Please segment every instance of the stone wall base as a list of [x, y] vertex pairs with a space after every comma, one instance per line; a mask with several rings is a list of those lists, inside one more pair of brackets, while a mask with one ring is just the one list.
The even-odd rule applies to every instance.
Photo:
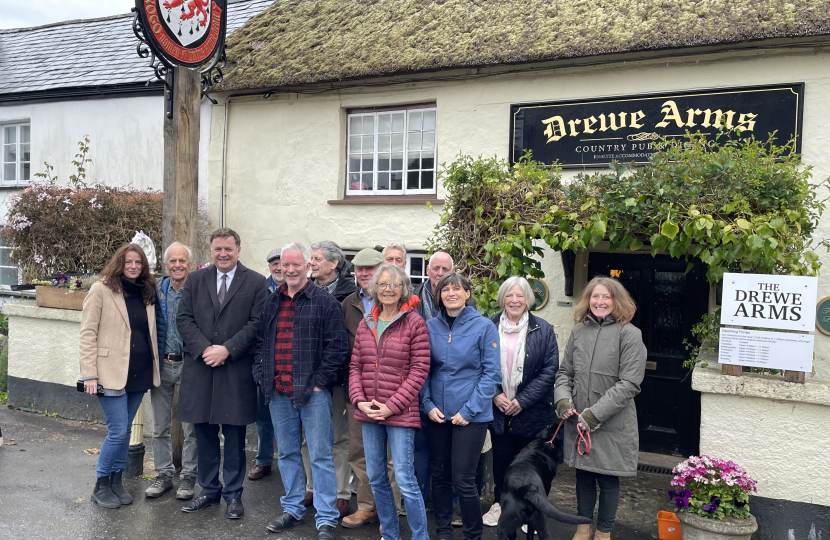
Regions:
[[[756, 517], [759, 527], [758, 531], [753, 535], [752, 540], [814, 540], [830, 538], [830, 507], [814, 504], [753, 496], [750, 500], [751, 513]], [[816, 489], [824, 489], [823, 485], [828, 480], [816, 478]]]
[[75, 387], [17, 377], [9, 375], [8, 382], [8, 405], [23, 410], [50, 414], [54, 413], [63, 418], [93, 422], [106, 423], [103, 412], [96, 397], [77, 391]]

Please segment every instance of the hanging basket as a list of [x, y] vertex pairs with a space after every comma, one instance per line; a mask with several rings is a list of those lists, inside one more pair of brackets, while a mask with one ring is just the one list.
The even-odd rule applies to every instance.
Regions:
[[682, 524], [682, 530], [683, 540], [750, 540], [753, 533], [757, 531], [758, 527], [755, 517], [750, 514], [748, 519], [741, 519], [730, 517], [720, 520], [707, 518], [687, 512], [678, 512], [677, 516]]
[[89, 292], [80, 290], [70, 291], [69, 289], [46, 286], [36, 286], [36, 302], [38, 307], [44, 307], [82, 311], [83, 300]]

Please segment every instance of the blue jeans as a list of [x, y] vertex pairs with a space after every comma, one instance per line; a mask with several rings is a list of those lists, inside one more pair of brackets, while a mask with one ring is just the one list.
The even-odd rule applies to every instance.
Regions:
[[258, 416], [257, 415], [256, 427], [258, 435], [257, 453], [255, 464], [262, 466], [269, 466], [273, 463], [274, 447], [274, 429], [271, 417], [269, 405], [264, 404], [264, 397], [261, 389], [258, 385], [257, 388]]
[[333, 442], [333, 433], [331, 395], [327, 390], [313, 392], [307, 403], [298, 409], [292, 400], [277, 394], [272, 395], [270, 402], [270, 411], [274, 426], [277, 443], [278, 466], [286, 493], [280, 500], [283, 510], [297, 519], [302, 519], [307, 509], [302, 505], [305, 494], [305, 475], [301, 456], [302, 432], [304, 427], [310, 455], [313, 482], [315, 490], [314, 505], [317, 511], [316, 518], [317, 529], [322, 525], [337, 526], [340, 515], [336, 508], [337, 486], [332, 450]]
[[421, 430], [415, 433], [414, 438], [414, 462], [415, 474], [423, 499], [425, 505], [429, 503], [430, 483], [430, 464], [429, 443], [427, 431], [427, 426], [430, 421], [427, 415], [421, 412], [420, 414], [421, 422]]
[[101, 447], [97, 467], [97, 478], [108, 476], [112, 473], [124, 470], [127, 462], [131, 432], [131, 424], [141, 404], [145, 392], [129, 392], [121, 396], [114, 397], [104, 396], [98, 396], [99, 402], [104, 413], [108, 429], [106, 437]]
[[399, 518], [393, 498], [390, 480], [387, 473], [387, 439], [391, 448], [395, 476], [406, 510], [408, 524], [412, 533], [412, 540], [429, 540], [424, 499], [415, 476], [414, 463], [414, 438], [416, 430], [412, 428], [386, 426], [367, 422], [362, 424], [364, 451], [367, 470], [377, 511], [385, 540], [400, 540]]

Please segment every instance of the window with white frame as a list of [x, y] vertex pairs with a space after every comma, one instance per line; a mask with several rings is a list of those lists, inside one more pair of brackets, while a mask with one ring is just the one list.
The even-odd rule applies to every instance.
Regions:
[[5, 288], [11, 285], [17, 285], [18, 283], [19, 272], [18, 267], [14, 265], [11, 259], [11, 253], [12, 249], [5, 241], [2, 228], [0, 228], [0, 287]]
[[16, 184], [30, 181], [30, 124], [26, 123], [19, 124], [7, 124], [0, 126], [2, 130], [1, 137], [2, 141], [2, 168], [0, 168], [0, 178], [3, 184]]
[[348, 114], [348, 132], [347, 195], [387, 195], [432, 194], [436, 192], [435, 166], [436, 162], [436, 108], [413, 108], [402, 110], [352, 113]]
[[406, 271], [410, 278], [414, 287], [426, 281], [428, 277], [426, 271], [427, 266], [425, 254], [407, 254], [407, 262]]

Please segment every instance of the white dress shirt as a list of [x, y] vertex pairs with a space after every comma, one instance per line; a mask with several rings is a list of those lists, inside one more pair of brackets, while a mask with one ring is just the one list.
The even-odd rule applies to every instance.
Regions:
[[222, 275], [227, 275], [226, 285], [227, 289], [225, 290], [229, 290], [237, 268], [237, 264], [231, 270], [226, 273], [223, 273], [217, 269], [217, 295], [221, 288], [222, 280]]

